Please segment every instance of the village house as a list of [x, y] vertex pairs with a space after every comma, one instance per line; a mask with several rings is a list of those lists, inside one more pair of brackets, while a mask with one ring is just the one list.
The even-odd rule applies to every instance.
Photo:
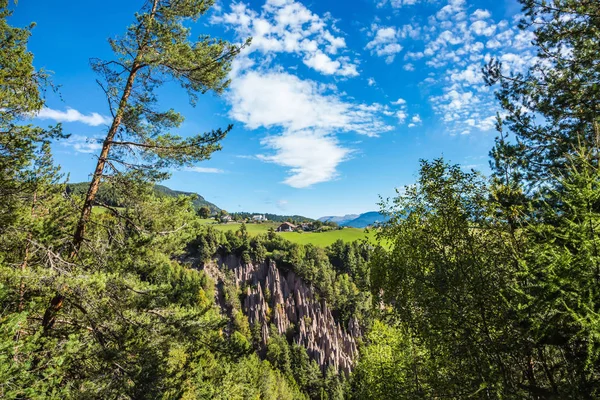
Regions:
[[268, 220], [265, 215], [254, 215], [252, 218], [253, 221], [258, 222], [264, 222]]
[[293, 224], [288, 222], [284, 222], [275, 230], [278, 232], [292, 232], [296, 230], [297, 226]]

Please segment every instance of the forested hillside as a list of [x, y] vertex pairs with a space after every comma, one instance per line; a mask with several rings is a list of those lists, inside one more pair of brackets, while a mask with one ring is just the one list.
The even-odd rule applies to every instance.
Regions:
[[[156, 184], [153, 189], [155, 195], [160, 197], [160, 196], [176, 198], [180, 196], [192, 196], [192, 203], [197, 210], [204, 206], [209, 208], [211, 213], [217, 213], [221, 209], [214, 204], [207, 201], [199, 194], [174, 190], [162, 185]], [[109, 187], [104, 186], [99, 189], [96, 198], [96, 202], [99, 206], [104, 205], [115, 207], [122, 207], [125, 203], [125, 199], [117, 197], [119, 193]], [[89, 182], [83, 182], [79, 183], [71, 183], [67, 184], [66, 191], [69, 195], [78, 196], [82, 196], [86, 194], [90, 185]]]
[[52, 146], [70, 136], [60, 124], [44, 128], [31, 124], [31, 117], [44, 107], [51, 76], [33, 66], [33, 56], [27, 46], [34, 25], [19, 29], [8, 22], [13, 12], [7, 0], [0, 0], [0, 383], [0, 399], [596, 399], [600, 397], [600, 2], [583, 0], [519, 1], [524, 10], [520, 30], [532, 33], [539, 54], [526, 74], [509, 73], [496, 58], [482, 65], [483, 78], [498, 99], [497, 137], [490, 153], [491, 176], [439, 159], [421, 161], [416, 181], [379, 204], [387, 220], [377, 232], [378, 241], [335, 242], [328, 247], [292, 243], [274, 231], [250, 236], [244, 223], [236, 230], [221, 231], [201, 221], [196, 208], [204, 199], [175, 195], [160, 185], [173, 169], [188, 167], [210, 158], [232, 126], [184, 137], [175, 135], [185, 118], [159, 102], [161, 85], [176, 83], [195, 105], [205, 93], [222, 94], [232, 82], [232, 62], [251, 41], [233, 44], [219, 38], [191, 36], [186, 22], [203, 18], [214, 2], [193, 0], [142, 2], [130, 25], [110, 38], [113, 58], [90, 60], [112, 114], [87, 184], [68, 185], [52, 154]]

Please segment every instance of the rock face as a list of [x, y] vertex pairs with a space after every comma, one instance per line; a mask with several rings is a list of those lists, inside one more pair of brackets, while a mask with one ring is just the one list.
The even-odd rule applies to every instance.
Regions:
[[[357, 352], [355, 337], [361, 335], [359, 324], [354, 320], [350, 320], [348, 329], [344, 329], [334, 319], [325, 301], [317, 300], [313, 288], [307, 285], [291, 271], [283, 275], [273, 262], [256, 264], [244, 264], [236, 257], [231, 255], [223, 259], [218, 257], [217, 262], [219, 270], [227, 268], [234, 272], [236, 286], [245, 288], [245, 296], [243, 310], [251, 325], [258, 324], [261, 328], [263, 344], [267, 344], [269, 337], [269, 322], [276, 327], [279, 334], [286, 334], [289, 328], [294, 328], [293, 342], [306, 348], [308, 355], [318, 363], [322, 369], [331, 366], [347, 374], [352, 370]], [[214, 268], [204, 268], [215, 280], [220, 279], [214, 273]]]

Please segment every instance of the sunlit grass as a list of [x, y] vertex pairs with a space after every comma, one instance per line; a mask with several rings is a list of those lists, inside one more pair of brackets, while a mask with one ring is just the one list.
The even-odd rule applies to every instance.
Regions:
[[[323, 232], [282, 232], [277, 234], [292, 242], [300, 244], [311, 244], [323, 247], [328, 246], [340, 239], [346, 242], [350, 242], [362, 239], [366, 239], [375, 244], [376, 242], [374, 230], [368, 230], [356, 228], [344, 228], [342, 229]], [[250, 235], [266, 234], [270, 228], [276, 229], [281, 223], [270, 222], [257, 224], [253, 223], [246, 224], [246, 229]], [[241, 225], [240, 223], [229, 223], [225, 224], [217, 223], [211, 219], [202, 219], [203, 223], [212, 225], [217, 230], [224, 231], [230, 230], [235, 231], [239, 229]]]

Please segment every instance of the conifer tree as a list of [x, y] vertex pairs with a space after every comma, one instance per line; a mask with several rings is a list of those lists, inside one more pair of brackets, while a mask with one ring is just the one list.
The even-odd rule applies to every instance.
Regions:
[[13, 14], [8, 8], [8, 0], [0, 0], [0, 71], [0, 234], [13, 222], [22, 197], [32, 193], [33, 189], [28, 180], [19, 177], [35, 157], [35, 153], [41, 144], [55, 138], [62, 137], [60, 125], [47, 130], [23, 123], [23, 121], [40, 110], [43, 105], [41, 93], [48, 74], [33, 68], [33, 54], [27, 50], [27, 43], [34, 25], [33, 23], [24, 28], [11, 27], [6, 20]]
[[190, 40], [190, 29], [183, 25], [184, 20], [195, 21], [213, 5], [213, 0], [149, 0], [135, 16], [136, 22], [128, 28], [123, 37], [108, 40], [116, 57], [110, 61], [92, 59], [92, 67], [102, 79], [98, 81], [106, 95], [112, 119], [100, 152], [73, 239], [73, 250], [76, 254], [85, 238], [86, 226], [90, 217], [95, 198], [103, 178], [127, 171], [134, 171], [138, 176], [153, 180], [167, 177], [163, 171], [165, 167], [186, 165], [209, 158], [212, 152], [220, 149], [218, 143], [233, 126], [185, 138], [168, 132], [179, 127], [183, 121], [183, 117], [173, 110], [159, 110], [156, 106], [157, 98], [156, 89], [171, 79], [187, 91], [193, 106], [196, 102], [198, 95], [210, 91], [221, 93], [229, 83], [227, 77], [233, 57], [239, 52], [240, 47], [205, 35], [199, 37], [197, 41]]
[[594, 0], [521, 0], [524, 16], [520, 23], [520, 28], [532, 33], [533, 43], [537, 49], [535, 62], [526, 73], [507, 75], [498, 60], [492, 60], [484, 69], [484, 76], [488, 84], [495, 85], [497, 97], [505, 115], [503, 124], [514, 136], [514, 140], [501, 140], [493, 154], [494, 158], [510, 156], [513, 171], [520, 173], [525, 180], [526, 188], [535, 190], [543, 180], [552, 179], [562, 172], [569, 154], [575, 154], [580, 145], [595, 149], [593, 155], [598, 160], [600, 148], [600, 26], [600, 3]]

